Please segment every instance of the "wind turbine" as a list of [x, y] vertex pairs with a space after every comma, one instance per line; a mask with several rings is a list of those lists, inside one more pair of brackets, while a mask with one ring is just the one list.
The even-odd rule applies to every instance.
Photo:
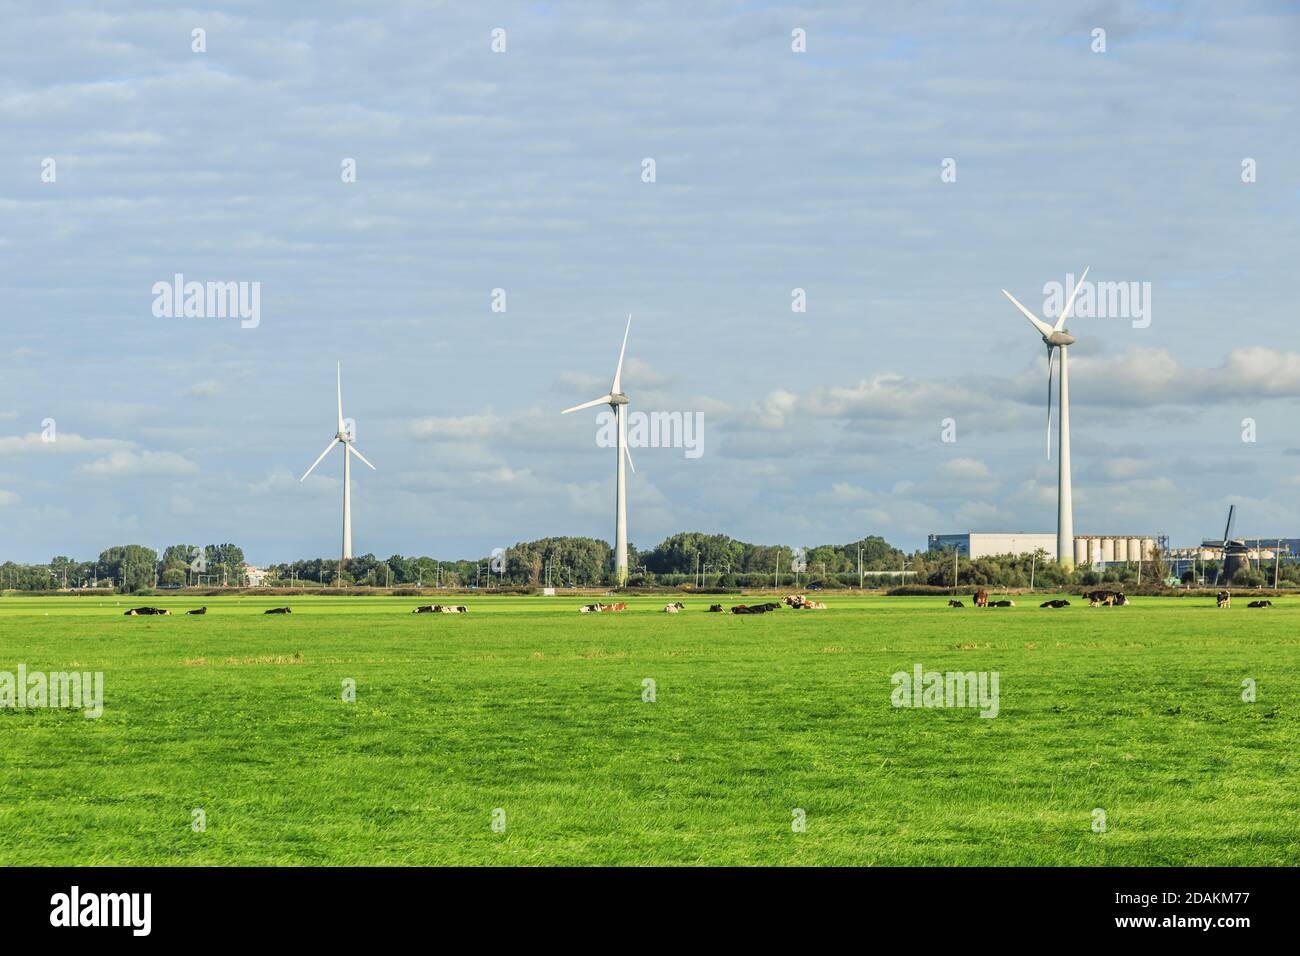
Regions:
[[625, 462], [635, 472], [626, 438], [626, 407], [629, 401], [628, 396], [621, 391], [621, 374], [632, 316], [629, 315], [624, 337], [612, 385], [609, 394], [564, 410], [562, 415], [607, 403], [614, 410], [617, 426], [616, 510], [615, 548], [615, 583], [619, 586], [626, 584], [628, 573]]
[[353, 446], [354, 435], [346, 429], [341, 400], [341, 362], [336, 371], [338, 421], [336, 433], [324, 450], [299, 481], [304, 481], [337, 444], [344, 446], [343, 519], [342, 561], [352, 558], [351, 511], [350, 483], [351, 479], [350, 464], [350, 456], [354, 455], [374, 471], [375, 467]]
[[1040, 334], [1048, 355], [1047, 453], [1050, 459], [1052, 378], [1052, 362], [1054, 350], [1060, 351], [1059, 417], [1057, 562], [1068, 569], [1074, 564], [1070, 448], [1069, 431], [1068, 349], [1077, 340], [1063, 328], [1076, 297], [1088, 273], [1086, 267], [1055, 324], [1051, 325], [1036, 316], [1004, 289], [1003, 293], [1024, 315]]

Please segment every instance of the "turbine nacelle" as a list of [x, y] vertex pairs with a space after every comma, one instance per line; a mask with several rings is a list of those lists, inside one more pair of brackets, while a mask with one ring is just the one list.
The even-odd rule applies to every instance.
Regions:
[[608, 403], [611, 407], [621, 405], [625, 405], [629, 404], [629, 397], [624, 393], [613, 393], [608, 398]]
[[1068, 346], [1076, 343], [1076, 339], [1065, 330], [1054, 331], [1049, 335], [1043, 336], [1043, 340], [1049, 348], [1053, 347]]

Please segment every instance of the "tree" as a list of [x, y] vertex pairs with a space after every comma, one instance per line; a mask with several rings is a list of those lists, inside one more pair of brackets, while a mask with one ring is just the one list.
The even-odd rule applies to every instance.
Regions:
[[138, 545], [123, 545], [109, 548], [100, 554], [96, 568], [99, 578], [112, 578], [120, 592], [131, 593], [153, 586], [157, 554], [153, 549]]

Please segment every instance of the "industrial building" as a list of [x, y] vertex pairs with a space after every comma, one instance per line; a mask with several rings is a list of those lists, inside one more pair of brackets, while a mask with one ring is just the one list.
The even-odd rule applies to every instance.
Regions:
[[[1010, 554], [1026, 554], [1041, 550], [1054, 557], [1056, 548], [1056, 533], [1012, 532], [968, 532], [953, 534], [929, 534], [928, 540], [929, 551], [955, 550], [964, 557], [977, 558]], [[1094, 535], [1080, 534], [1073, 537], [1074, 561], [1076, 565], [1101, 565], [1149, 560], [1153, 549], [1167, 550], [1168, 541], [1164, 535], [1122, 535], [1110, 534]]]

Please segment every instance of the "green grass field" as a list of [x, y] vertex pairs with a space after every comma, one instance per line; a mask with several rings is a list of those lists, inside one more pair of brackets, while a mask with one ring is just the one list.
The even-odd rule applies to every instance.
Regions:
[[[0, 708], [0, 864], [247, 864], [1294, 865], [1300, 861], [1300, 599], [1282, 599], [1273, 610], [1215, 610], [1212, 600], [1137, 598], [1129, 608], [1041, 610], [1027, 597], [1015, 609], [948, 610], [943, 599], [827, 595], [830, 610], [747, 617], [704, 613], [713, 596], [687, 597], [683, 615], [661, 614], [666, 598], [636, 598], [622, 615], [580, 615], [581, 598], [469, 597], [469, 615], [411, 615], [414, 598], [136, 599], [6, 597], [0, 601], [0, 669], [103, 671], [106, 704], [99, 720], [68, 710]], [[987, 720], [971, 709], [902, 709], [891, 706], [891, 673], [928, 669], [1000, 672], [1000, 714]], [[126, 618], [120, 612], [133, 603], [210, 608], [207, 617]], [[1257, 702], [1242, 702], [1242, 681], [1257, 681]], [[263, 616], [261, 609], [285, 602], [293, 616]], [[1092, 832], [1094, 807], [1106, 811], [1106, 832]], [[356, 680], [356, 702], [341, 700], [344, 679]], [[190, 828], [195, 807], [206, 813], [206, 832]], [[655, 681], [656, 701], [643, 703], [643, 679]], [[794, 809], [806, 812], [806, 831], [792, 832]], [[505, 832], [491, 829], [496, 808], [505, 810]]]

